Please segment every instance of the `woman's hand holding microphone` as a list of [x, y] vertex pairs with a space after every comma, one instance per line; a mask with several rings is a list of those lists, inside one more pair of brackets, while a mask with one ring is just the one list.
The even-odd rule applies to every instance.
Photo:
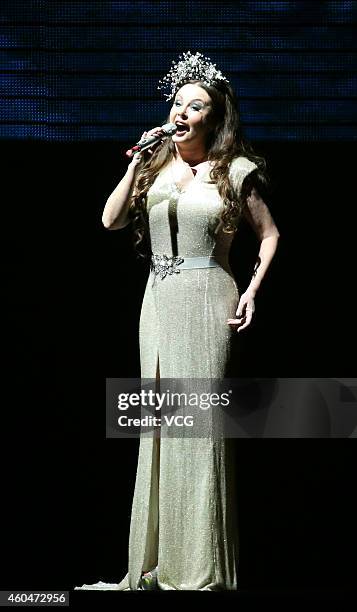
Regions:
[[[154, 152], [152, 148], [148, 148], [143, 151], [138, 151], [133, 155], [129, 166], [135, 167], [142, 161], [144, 152], [150, 155]], [[141, 140], [147, 137], [159, 135], [163, 135], [165, 134], [161, 126], [152, 129], [148, 131], [144, 131], [140, 139]], [[162, 140], [157, 141], [162, 143]]]

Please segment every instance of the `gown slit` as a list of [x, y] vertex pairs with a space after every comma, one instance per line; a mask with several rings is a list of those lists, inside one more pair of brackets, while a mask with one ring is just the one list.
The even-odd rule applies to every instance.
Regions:
[[[146, 547], [142, 566], [141, 570], [141, 574], [151, 571], [157, 567], [158, 561], [158, 543], [159, 535], [158, 531], [159, 525], [159, 487], [160, 465], [160, 428], [156, 427], [154, 432], [153, 449], [152, 474], [152, 485], [149, 503], [148, 527], [146, 535]], [[160, 373], [159, 350], [157, 348], [156, 367], [155, 393], [160, 392]], [[151, 537], [151, 545], [149, 536], [150, 532], [150, 524], [155, 525], [154, 532], [154, 538]]]

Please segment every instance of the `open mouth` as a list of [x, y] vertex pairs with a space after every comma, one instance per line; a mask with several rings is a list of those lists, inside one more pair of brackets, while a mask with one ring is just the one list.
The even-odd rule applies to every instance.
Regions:
[[176, 134], [177, 136], [181, 136], [183, 135], [187, 132], [189, 131], [189, 126], [183, 124], [177, 123], [176, 122], [177, 128]]

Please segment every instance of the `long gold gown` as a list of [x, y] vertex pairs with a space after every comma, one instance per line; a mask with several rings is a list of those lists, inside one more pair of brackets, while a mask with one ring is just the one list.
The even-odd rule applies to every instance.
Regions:
[[[188, 269], [161, 279], [150, 271], [143, 300], [140, 319], [140, 354], [142, 378], [155, 379], [158, 369], [160, 378], [224, 378], [230, 354], [233, 329], [226, 323], [227, 318], [234, 318], [239, 299], [238, 289], [229, 266], [229, 253], [234, 234], [224, 234], [219, 223], [223, 203], [216, 187], [209, 177], [210, 161], [197, 165], [197, 173], [194, 178], [188, 164], [182, 175], [183, 184], [177, 174], [177, 165], [169, 164], [160, 172], [147, 194], [152, 253], [190, 257], [215, 255], [220, 267]], [[143, 572], [158, 566], [158, 587], [163, 590], [237, 590], [238, 534], [233, 445], [230, 438], [215, 439], [208, 430], [203, 438], [187, 437], [184, 431], [180, 437], [158, 437], [146, 434], [141, 436], [130, 526], [128, 572], [119, 584], [98, 583], [81, 587], [120, 590], [136, 590]], [[230, 168], [230, 178], [238, 194], [247, 174], [258, 166], [243, 156], [233, 159]], [[189, 182], [187, 172], [192, 176]]]

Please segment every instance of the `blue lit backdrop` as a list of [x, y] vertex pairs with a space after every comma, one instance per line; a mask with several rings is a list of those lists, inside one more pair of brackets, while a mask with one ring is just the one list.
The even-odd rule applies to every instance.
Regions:
[[163, 122], [170, 106], [157, 90], [157, 83], [183, 51], [204, 52], [230, 80], [239, 97], [241, 117], [246, 136], [251, 140], [292, 141], [355, 140], [357, 135], [356, 74], [357, 62], [356, 2], [330, 1], [193, 1], [170, 2], [62, 0], [12, 1], [1, 2], [0, 23], [0, 138], [63, 141], [87, 141], [104, 140], [135, 141], [142, 131]]

